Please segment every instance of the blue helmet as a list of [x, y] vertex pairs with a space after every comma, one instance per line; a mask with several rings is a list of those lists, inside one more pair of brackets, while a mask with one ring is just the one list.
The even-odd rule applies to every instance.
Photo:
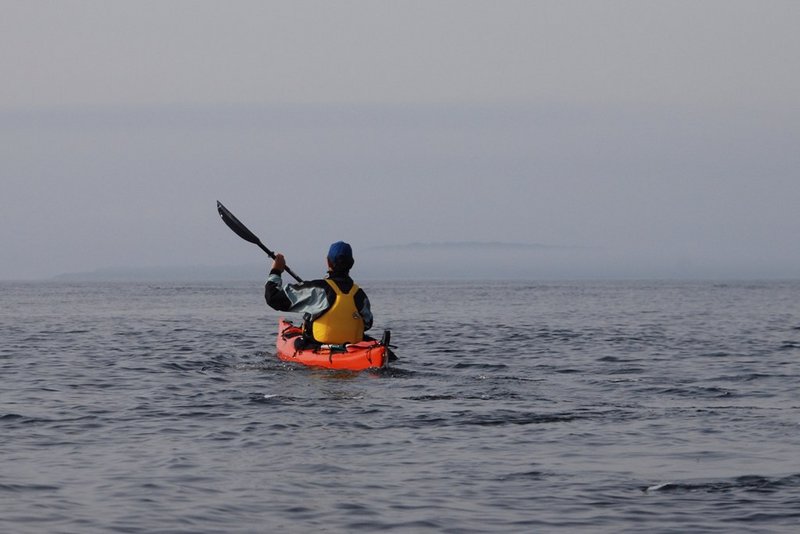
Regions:
[[351, 246], [347, 243], [342, 241], [337, 241], [330, 246], [328, 253], [327, 258], [333, 262], [335, 262], [337, 258], [349, 259], [353, 258], [352, 250]]
[[354, 262], [351, 246], [347, 243], [342, 241], [337, 241], [330, 246], [327, 256], [327, 258], [333, 266], [346, 269], [350, 269]]

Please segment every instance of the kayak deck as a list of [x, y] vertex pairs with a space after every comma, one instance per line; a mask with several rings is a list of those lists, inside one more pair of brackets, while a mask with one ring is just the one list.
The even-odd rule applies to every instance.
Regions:
[[307, 348], [303, 347], [297, 348], [296, 343], [302, 337], [302, 328], [282, 318], [279, 322], [279, 329], [276, 343], [278, 358], [284, 361], [289, 361], [303, 364], [308, 366], [357, 371], [367, 369], [385, 367], [389, 361], [388, 340], [388, 330], [384, 335], [384, 339], [379, 341], [372, 339], [362, 341], [358, 343], [341, 345], [323, 345]]

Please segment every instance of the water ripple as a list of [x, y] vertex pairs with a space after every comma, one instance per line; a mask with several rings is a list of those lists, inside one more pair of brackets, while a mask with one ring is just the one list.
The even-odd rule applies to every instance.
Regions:
[[391, 368], [360, 373], [315, 370], [281, 362], [273, 355], [277, 315], [263, 307], [263, 283], [209, 284], [0, 284], [0, 450], [2, 454], [0, 532], [373, 532], [378, 531], [421, 532], [794, 532], [800, 508], [800, 411], [797, 325], [800, 314], [800, 283], [608, 282], [411, 282], [365, 283], [381, 327], [391, 328], [400, 360]]

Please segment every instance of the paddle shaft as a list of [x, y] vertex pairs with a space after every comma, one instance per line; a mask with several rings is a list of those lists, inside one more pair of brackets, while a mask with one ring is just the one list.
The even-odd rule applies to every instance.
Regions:
[[[274, 260], [276, 254], [269, 249], [259, 240], [256, 244], [271, 258]], [[292, 276], [297, 282], [301, 283], [304, 281], [297, 275], [286, 265], [284, 268], [285, 272]]]

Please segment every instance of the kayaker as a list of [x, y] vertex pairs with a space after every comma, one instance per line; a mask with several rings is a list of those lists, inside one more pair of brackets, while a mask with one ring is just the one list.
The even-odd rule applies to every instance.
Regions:
[[354, 262], [351, 245], [342, 241], [338, 241], [330, 246], [327, 257], [328, 274], [326, 278], [283, 286], [281, 277], [286, 265], [285, 257], [279, 253], [275, 256], [265, 288], [265, 298], [268, 305], [278, 311], [302, 313], [304, 321], [302, 342], [309, 344], [317, 343], [330, 344], [356, 343], [365, 339], [364, 332], [372, 327], [373, 319], [368, 298], [364, 291], [355, 284], [349, 274]]

